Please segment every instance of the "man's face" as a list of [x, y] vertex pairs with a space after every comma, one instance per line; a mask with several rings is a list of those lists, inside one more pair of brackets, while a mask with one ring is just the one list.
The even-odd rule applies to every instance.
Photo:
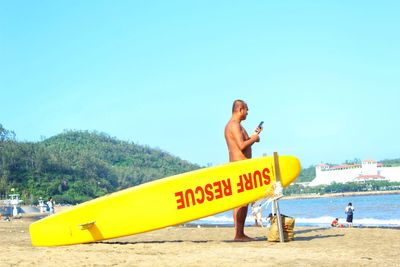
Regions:
[[242, 120], [245, 120], [247, 118], [248, 112], [248, 108], [247, 104], [244, 104], [242, 108], [241, 107]]

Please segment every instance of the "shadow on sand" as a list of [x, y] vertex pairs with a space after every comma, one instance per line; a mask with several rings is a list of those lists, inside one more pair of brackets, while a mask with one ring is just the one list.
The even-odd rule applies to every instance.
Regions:
[[211, 241], [203, 240], [195, 240], [191, 241], [185, 240], [154, 240], [152, 241], [101, 241], [91, 243], [93, 244], [98, 244], [117, 245], [126, 245], [145, 244], [155, 244], [174, 243], [181, 243], [185, 242], [198, 243], [202, 243], [213, 242], [210, 240]]
[[[295, 236], [294, 241], [309, 241], [314, 239], [318, 239], [336, 237], [342, 237], [345, 235], [343, 234], [333, 234], [328, 235], [321, 233], [321, 232], [329, 230], [331, 228], [310, 228], [312, 229], [307, 229], [296, 231], [295, 232]], [[313, 233], [311, 232], [319, 232], [315, 234], [317, 235], [311, 236], [301, 236], [301, 234], [309, 233]]]
[[[149, 241], [101, 241], [91, 243], [96, 244], [119, 245], [124, 245], [147, 244], [157, 244], [180, 243], [187, 242], [194, 243], [204, 243], [213, 242], [236, 243], [243, 243], [243, 241], [227, 240], [221, 240], [223, 241], [217, 240], [151, 240]], [[336, 237], [343, 237], [345, 234], [331, 234], [329, 235], [323, 234], [323, 231], [329, 230], [331, 228], [309, 228], [311, 229], [306, 229], [295, 231], [295, 236], [294, 241], [309, 241], [314, 239], [318, 239]], [[263, 242], [267, 241], [267, 237], [256, 237], [251, 241], [245, 241], [248, 242]], [[316, 231], [316, 234], [312, 236], [302, 236], [300, 234], [311, 233]], [[273, 243], [279, 243], [278, 241]]]
[[323, 235], [309, 236], [305, 237], [299, 236], [301, 237], [295, 236], [294, 241], [309, 241], [315, 239], [319, 239], [335, 237], [342, 237], [345, 235], [343, 234], [337, 234], [333, 235]]
[[[321, 231], [325, 231], [331, 228], [309, 228], [311, 229], [306, 229], [295, 231], [295, 234], [294, 241], [309, 241], [314, 239], [318, 239], [336, 237], [341, 237], [345, 235], [343, 234], [336, 234], [332, 235], [332, 234], [329, 235], [321, 233]], [[247, 242], [268, 241], [267, 237], [256, 237], [255, 239], [251, 241], [247, 241]], [[316, 234], [312, 236], [301, 236], [301, 234], [309, 233], [313, 233], [311, 232], [316, 232]], [[242, 241], [226, 240], [222, 242], [240, 242]], [[271, 242], [274, 243], [280, 243], [278, 242]]]

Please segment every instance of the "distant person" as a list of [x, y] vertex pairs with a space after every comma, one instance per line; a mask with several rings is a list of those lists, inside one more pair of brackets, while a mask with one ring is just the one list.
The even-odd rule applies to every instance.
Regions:
[[339, 218], [336, 218], [332, 221], [331, 226], [334, 227], [338, 227], [343, 228], [344, 226], [343, 224], [339, 223]]
[[261, 204], [252, 203], [251, 207], [252, 209], [252, 214], [255, 221], [255, 225], [263, 227], [262, 218], [262, 209]]
[[353, 219], [354, 207], [353, 207], [351, 202], [349, 204], [348, 202], [348, 206], [345, 209], [345, 213], [347, 216], [346, 221], [349, 227], [352, 227], [353, 225]]
[[50, 215], [55, 213], [55, 203], [52, 197], [49, 197], [47, 202], [48, 210]]
[[334, 227], [339, 227], [339, 220], [340, 219], [336, 218], [332, 221], [331, 226]]
[[[260, 140], [259, 135], [263, 128], [256, 128], [255, 132], [250, 137], [240, 123], [247, 118], [248, 112], [248, 107], [245, 101], [241, 100], [235, 100], [232, 107], [232, 115], [226, 126], [224, 133], [229, 153], [229, 161], [231, 162], [249, 159], [252, 157], [252, 151], [251, 146]], [[234, 240], [239, 241], [250, 241], [253, 239], [244, 234], [244, 227], [248, 209], [247, 205], [235, 208], [233, 213], [235, 229], [235, 235]]]
[[266, 221], [270, 224], [272, 224], [273, 216], [274, 218], [275, 214], [269, 213], [270, 214], [266, 217]]

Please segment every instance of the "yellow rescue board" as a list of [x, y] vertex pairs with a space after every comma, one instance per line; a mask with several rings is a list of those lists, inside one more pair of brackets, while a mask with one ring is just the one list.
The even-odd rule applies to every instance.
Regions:
[[[274, 160], [273, 156], [240, 161], [194, 171], [173, 176], [133, 187], [83, 203], [75, 207], [55, 214], [30, 224], [30, 233], [33, 246], [54, 246], [86, 243], [141, 233], [195, 220], [229, 210], [273, 194], [275, 182]], [[292, 156], [279, 156], [281, 182], [284, 188], [292, 183], [298, 176], [300, 172], [300, 163], [298, 159]]]

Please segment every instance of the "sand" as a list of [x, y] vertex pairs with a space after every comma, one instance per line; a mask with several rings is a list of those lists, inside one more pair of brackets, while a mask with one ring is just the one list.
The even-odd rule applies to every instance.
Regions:
[[28, 226], [36, 217], [24, 217], [10, 221], [0, 221], [0, 266], [153, 266], [274, 266], [282, 264], [286, 266], [399, 266], [400, 260], [400, 229], [370, 228], [327, 228], [295, 227], [295, 241], [283, 243], [273, 243], [266, 240], [267, 228], [255, 227], [246, 227], [246, 233], [252, 237], [256, 237], [258, 241], [248, 242], [232, 242], [233, 229], [229, 227], [189, 227], [177, 226], [142, 234], [90, 244], [56, 247], [31, 247]]

